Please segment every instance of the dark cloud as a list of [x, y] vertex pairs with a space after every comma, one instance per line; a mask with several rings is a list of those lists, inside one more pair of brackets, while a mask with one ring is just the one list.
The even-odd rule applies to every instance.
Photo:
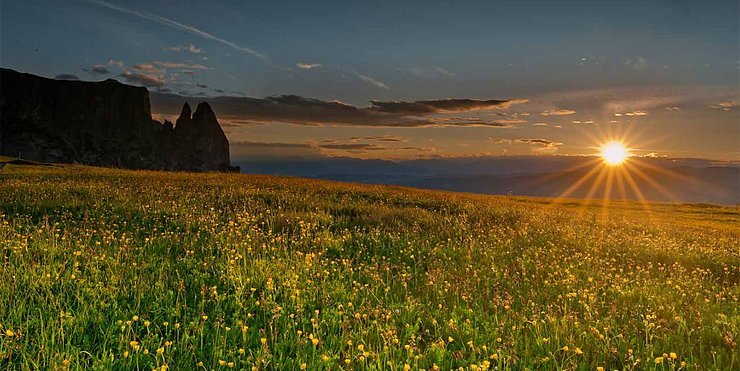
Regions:
[[252, 147], [275, 148], [314, 148], [315, 146], [311, 144], [307, 143], [291, 143], [269, 142], [243, 141], [229, 143], [231, 147]]
[[463, 99], [447, 98], [449, 99], [426, 100], [410, 102], [398, 101], [391, 102], [375, 101], [371, 101], [371, 109], [382, 112], [406, 115], [426, 115], [438, 113], [450, 113], [472, 111], [477, 110], [496, 109], [507, 108], [513, 104], [527, 102], [523, 100], [493, 100]]
[[97, 74], [106, 75], [112, 73], [106, 67], [102, 66], [93, 66], [88, 69], [85, 69], [85, 71], [95, 74]]
[[236, 157], [242, 158], [249, 156], [254, 156], [259, 158], [266, 157], [276, 157], [280, 158], [296, 156], [301, 157], [323, 157], [341, 155], [352, 155], [361, 156], [366, 153], [370, 152], [389, 151], [405, 151], [428, 152], [434, 151], [434, 148], [405, 146], [403, 147], [390, 147], [378, 144], [370, 143], [329, 143], [331, 144], [269, 142], [247, 141], [239, 141], [231, 143], [232, 154]]
[[143, 73], [133, 73], [128, 71], [118, 75], [128, 82], [138, 84], [149, 87], [159, 87], [164, 85], [164, 80], [160, 77]]
[[364, 143], [345, 143], [343, 144], [324, 144], [317, 146], [320, 148], [327, 149], [342, 150], [355, 151], [360, 150], [364, 151], [373, 150], [384, 150], [388, 148], [376, 144]]
[[560, 146], [564, 143], [549, 140], [545, 139], [539, 139], [535, 138], [533, 139], [525, 138], [520, 139], [515, 139], [514, 142], [534, 145], [538, 145], [540, 150], [556, 150], [558, 146]]
[[[372, 102], [372, 106], [362, 108], [338, 101], [327, 101], [292, 95], [281, 95], [261, 99], [255, 98], [228, 96], [201, 98], [210, 104], [222, 120], [271, 123], [276, 122], [315, 126], [324, 125], [384, 127], [413, 127], [452, 126], [469, 127], [473, 126], [498, 127], [510, 127], [510, 122], [485, 121], [478, 119], [467, 119], [440, 117], [443, 113], [490, 109], [502, 109], [523, 101], [501, 100], [449, 99], [412, 102]], [[179, 113], [185, 98], [177, 95], [153, 93], [151, 97], [153, 112], [165, 115], [175, 115]]]
[[60, 74], [55, 76], [55, 79], [64, 80], [79, 80], [79, 79], [76, 75], [70, 74]]

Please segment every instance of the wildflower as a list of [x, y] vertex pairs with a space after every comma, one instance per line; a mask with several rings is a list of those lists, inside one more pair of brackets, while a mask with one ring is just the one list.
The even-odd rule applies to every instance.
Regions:
[[344, 360], [345, 364], [349, 365], [351, 362], [352, 361], [348, 358], [344, 358], [346, 359]]
[[331, 358], [326, 355], [324, 355], [323, 354], [322, 359], [324, 362], [328, 362], [330, 359]]
[[224, 360], [219, 360], [218, 363], [219, 361], [219, 365], [224, 366], [225, 366], [227, 362]]
[[201, 317], [203, 321], [206, 321], [208, 318], [208, 316], [206, 315], [204, 315]]
[[491, 355], [490, 358], [490, 359], [494, 360], [498, 360], [499, 357], [497, 353], [495, 353]]
[[267, 339], [263, 337], [263, 338], [260, 339], [262, 345], [263, 343], [263, 345], [266, 344], [267, 340]]
[[599, 366], [596, 370], [599, 371], [604, 371], [604, 367]]
[[15, 335], [14, 331], [10, 330], [11, 329], [6, 329], [5, 333], [7, 337], [11, 337], [15, 336]]
[[227, 365], [229, 368], [233, 368], [235, 364], [233, 363], [235, 362], [228, 362]]
[[149, 327], [150, 325], [150, 321], [145, 321], [144, 324], [145, 327]]
[[567, 346], [565, 346], [561, 348], [563, 350], [561, 351], [567, 352], [569, 351], [569, 347]]
[[408, 371], [412, 368], [411, 367], [410, 365], [406, 363], [406, 365], [405, 363], [403, 369], [404, 371]]
[[664, 359], [664, 357], [656, 357], [655, 359], [655, 363], [658, 364], [659, 364], [663, 363]]
[[575, 353], [580, 355], [583, 354], [582, 350], [578, 347], [577, 347], [574, 349]]
[[166, 322], [161, 323], [164, 324], [162, 325], [166, 327], [170, 324], [169, 323], [165, 321]]
[[166, 371], [168, 370], [168, 366], [164, 365], [162, 365], [160, 369], [162, 371]]
[[313, 337], [312, 342], [314, 346], [318, 345], [319, 341], [319, 339], [318, 338], [314, 338]]
[[672, 359], [676, 359], [677, 358], [677, 354], [675, 352], [671, 352], [670, 354], [670, 358]]
[[123, 358], [127, 358], [129, 356], [129, 352], [128, 351], [124, 351], [123, 356]]
[[243, 354], [241, 355], [245, 354], [245, 349], [243, 348], [241, 348], [238, 350], [239, 354]]
[[134, 315], [132, 319], [134, 322], [139, 320], [139, 316], [135, 315]]
[[164, 349], [165, 348], [161, 347], [157, 349], [156, 352], [158, 355], [162, 355], [164, 353]]
[[364, 346], [363, 344], [359, 344], [357, 347], [357, 348], [359, 351], [363, 351], [364, 350]]
[[301, 371], [302, 370], [305, 370], [307, 368], [307, 364], [306, 363], [302, 363], [300, 366]]

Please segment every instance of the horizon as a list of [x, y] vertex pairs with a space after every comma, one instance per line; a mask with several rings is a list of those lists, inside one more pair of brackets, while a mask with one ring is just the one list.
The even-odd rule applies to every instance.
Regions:
[[[150, 89], [153, 116], [159, 120], [176, 118], [184, 101], [202, 99], [212, 105], [237, 157], [242, 147], [284, 158], [305, 156], [344, 157], [400, 161], [425, 158], [537, 155], [598, 155], [600, 146], [609, 141], [622, 141], [634, 157], [702, 158], [734, 163], [740, 160], [740, 79], [739, 6], [735, 1], [715, 1], [712, 5], [666, 1], [619, 3], [570, 2], [559, 4], [481, 4], [473, 2], [429, 7], [390, 3], [374, 7], [356, 4], [332, 4], [333, 13], [299, 3], [257, 4], [211, 3], [207, 12], [194, 2], [177, 4], [83, 0], [67, 2], [36, 0], [3, 2], [0, 66], [59, 79], [102, 80], [109, 78]], [[511, 20], [518, 18], [540, 20], [523, 29]], [[255, 22], [269, 29], [270, 21], [284, 28], [260, 34]], [[71, 16], [78, 22], [79, 30], [66, 27]], [[314, 33], [301, 31], [310, 24]], [[354, 25], [369, 33], [356, 32]]]

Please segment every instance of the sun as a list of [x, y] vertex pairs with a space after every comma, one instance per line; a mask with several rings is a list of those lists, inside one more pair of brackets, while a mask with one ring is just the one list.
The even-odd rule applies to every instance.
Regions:
[[603, 160], [606, 164], [611, 166], [615, 166], [623, 164], [625, 160], [629, 157], [629, 152], [625, 146], [619, 142], [615, 141], [604, 144], [601, 148], [601, 156]]

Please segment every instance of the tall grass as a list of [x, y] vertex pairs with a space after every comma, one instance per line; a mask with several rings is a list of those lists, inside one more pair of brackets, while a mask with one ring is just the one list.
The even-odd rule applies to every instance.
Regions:
[[0, 176], [0, 367], [14, 369], [366, 369], [620, 369], [738, 369], [740, 250], [740, 208], [699, 205], [648, 205], [614, 202], [605, 210], [598, 203], [468, 195], [379, 186], [364, 186], [291, 178], [226, 174], [190, 174], [116, 170], [74, 166], [39, 168], [8, 166]]

